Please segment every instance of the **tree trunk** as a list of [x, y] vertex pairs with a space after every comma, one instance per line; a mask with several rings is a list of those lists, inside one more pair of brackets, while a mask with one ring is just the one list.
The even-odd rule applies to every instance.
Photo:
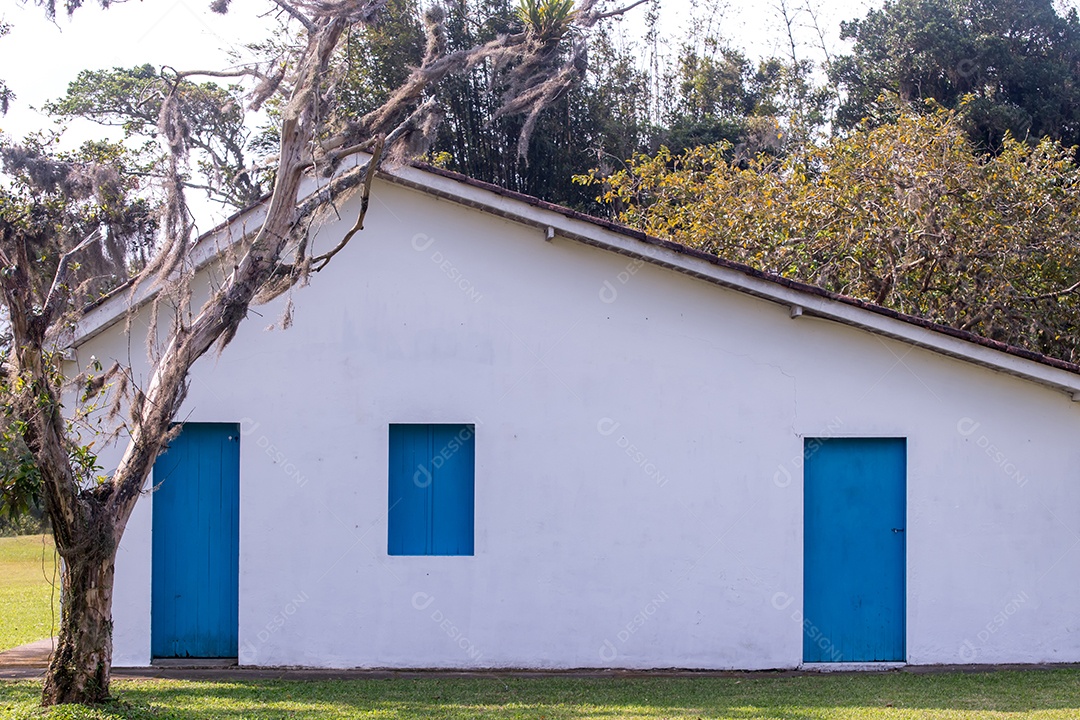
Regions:
[[57, 646], [50, 662], [43, 688], [42, 704], [48, 706], [63, 703], [93, 704], [108, 701], [112, 651], [112, 600], [114, 575], [115, 545], [108, 542], [108, 548], [95, 548], [87, 552], [85, 547], [79, 552], [61, 552], [63, 558], [61, 623]]

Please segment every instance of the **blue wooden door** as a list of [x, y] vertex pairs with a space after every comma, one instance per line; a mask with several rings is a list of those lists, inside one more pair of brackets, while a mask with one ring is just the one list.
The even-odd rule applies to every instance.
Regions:
[[805, 440], [804, 499], [804, 616], [803, 658], [805, 662], [847, 662], [904, 661], [905, 657], [905, 582], [906, 440], [902, 438], [834, 438]]
[[160, 658], [183, 657], [236, 657], [238, 625], [239, 425], [227, 423], [187, 423], [154, 465], [152, 565], [152, 656]]

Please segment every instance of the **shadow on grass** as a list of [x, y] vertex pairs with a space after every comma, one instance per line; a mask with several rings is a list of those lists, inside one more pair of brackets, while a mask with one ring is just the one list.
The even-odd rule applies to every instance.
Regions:
[[182, 720], [290, 718], [382, 718], [400, 720], [427, 718], [520, 718], [530, 720], [636, 718], [708, 718], [802, 720], [825, 718], [981, 718], [1026, 716], [1080, 718], [1080, 669], [1040, 671], [928, 675], [903, 674], [812, 676], [757, 679], [715, 678], [640, 678], [614, 679], [544, 678], [441, 678], [329, 681], [190, 682], [150, 680], [115, 682], [118, 703], [97, 709], [65, 708], [43, 713], [37, 709], [38, 687], [31, 682], [0, 683], [0, 717], [63, 720]]

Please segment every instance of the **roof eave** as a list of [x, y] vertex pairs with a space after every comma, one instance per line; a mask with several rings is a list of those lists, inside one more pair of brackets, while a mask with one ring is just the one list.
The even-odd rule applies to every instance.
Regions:
[[[991, 340], [802, 283], [763, 272], [613, 223], [437, 168], [415, 165], [378, 173], [381, 179], [538, 229], [539, 243], [555, 236], [615, 252], [794, 309], [793, 317], [804, 315], [830, 320], [1041, 384], [1067, 393], [1080, 402], [1080, 366]], [[150, 300], [160, 289], [149, 282], [132, 295], [129, 291], [118, 292], [87, 312], [70, 336], [69, 346], [79, 346], [122, 320], [129, 302], [138, 307]], [[263, 202], [240, 212], [199, 239], [196, 264], [200, 269], [215, 260], [225, 250], [243, 241], [257, 226], [266, 209]]]
[[1068, 393], [1080, 401], [1080, 368], [1068, 363], [883, 308], [749, 268], [600, 219], [501, 189], [494, 193], [492, 187], [453, 173], [430, 168], [404, 167], [384, 176], [388, 181], [538, 228], [538, 241], [544, 241], [554, 235], [632, 257], [791, 308], [801, 309], [794, 313], [831, 320], [1038, 383]]

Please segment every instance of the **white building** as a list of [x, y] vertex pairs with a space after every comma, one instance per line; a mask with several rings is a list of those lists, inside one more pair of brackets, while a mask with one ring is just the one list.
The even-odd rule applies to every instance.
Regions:
[[[114, 614], [116, 665], [148, 665], [156, 656], [238, 656], [240, 664], [334, 667], [531, 668], [793, 668], [808, 662], [1015, 663], [1080, 662], [1080, 411], [1080, 368], [737, 266], [636, 232], [439, 171], [405, 168], [377, 179], [365, 230], [309, 286], [292, 291], [296, 323], [287, 331], [264, 329], [280, 318], [287, 296], [256, 310], [224, 353], [199, 359], [182, 414], [186, 430], [154, 469], [159, 491], [141, 498], [119, 552]], [[146, 312], [125, 335], [123, 292], [94, 311], [79, 332], [77, 359], [122, 360], [142, 351]], [[206, 248], [225, 248], [259, 220], [256, 209], [203, 240]], [[356, 217], [348, 205], [340, 222], [323, 227], [317, 242], [328, 249]], [[207, 283], [216, 265], [208, 249]]]

